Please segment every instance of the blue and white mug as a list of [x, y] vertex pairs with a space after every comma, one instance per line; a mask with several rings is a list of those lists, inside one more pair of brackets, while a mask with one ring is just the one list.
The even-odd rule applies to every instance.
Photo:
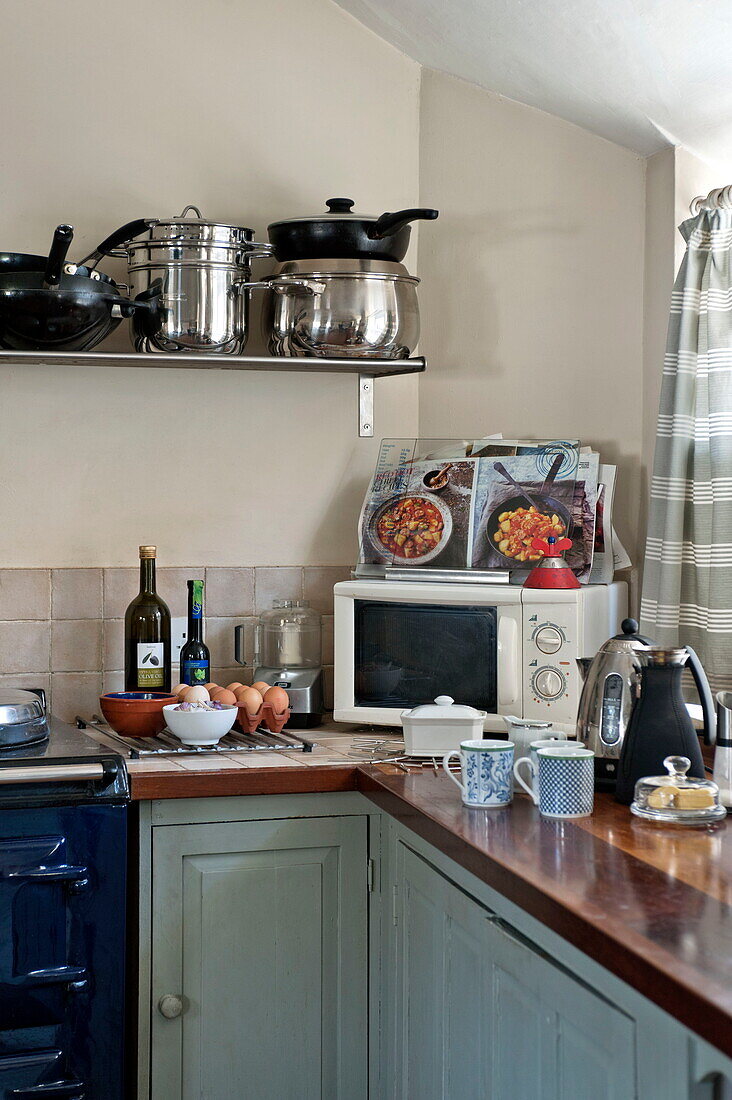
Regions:
[[[475, 808], [503, 807], [509, 804], [513, 797], [513, 774], [514, 742], [501, 740], [467, 740], [461, 743], [460, 750], [453, 750], [443, 758], [443, 769], [461, 790], [463, 805]], [[449, 770], [449, 761], [458, 756], [461, 762], [461, 781]]]
[[[542, 746], [536, 750], [536, 761], [525, 757], [516, 762], [514, 773], [520, 784], [538, 807], [542, 816], [560, 819], [587, 817], [592, 814], [594, 806], [594, 752], [583, 747], [565, 745], [556, 747]], [[529, 771], [532, 783], [527, 783], [520, 774], [522, 767]]]

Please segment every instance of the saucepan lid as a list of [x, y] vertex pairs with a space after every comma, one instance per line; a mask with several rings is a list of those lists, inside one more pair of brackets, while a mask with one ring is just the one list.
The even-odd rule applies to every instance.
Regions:
[[34, 692], [18, 689], [0, 691], [0, 727], [20, 725], [36, 720], [44, 716], [44, 709], [41, 699]]
[[703, 778], [691, 777], [686, 774], [691, 766], [689, 758], [680, 756], [668, 756], [663, 763], [667, 771], [666, 775], [643, 777], [636, 783], [634, 800], [630, 810], [637, 816], [662, 823], [673, 824], [698, 825], [721, 819], [727, 813], [719, 800], [719, 788], [713, 781]]

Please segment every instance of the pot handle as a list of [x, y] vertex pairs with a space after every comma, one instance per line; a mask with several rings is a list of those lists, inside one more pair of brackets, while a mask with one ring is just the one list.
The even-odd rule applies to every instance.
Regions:
[[43, 289], [54, 289], [59, 286], [64, 263], [73, 238], [73, 226], [66, 224], [61, 224], [55, 230], [44, 273], [43, 284]]
[[109, 254], [120, 245], [126, 243], [146, 230], [155, 223], [156, 219], [136, 219], [125, 224], [112, 233], [99, 244], [96, 249], [83, 259], [78, 266], [85, 265], [93, 268], [103, 256]]
[[699, 657], [691, 646], [686, 647], [689, 657], [689, 665], [700, 699], [704, 721], [704, 744], [713, 745], [716, 741], [716, 719], [713, 699], [710, 686]]
[[315, 296], [324, 293], [326, 284], [315, 280], [297, 280], [293, 279], [279, 284], [276, 280], [255, 282], [236, 282], [231, 284], [230, 293], [237, 294], [244, 290], [261, 289], [269, 289], [279, 294], [284, 294], [304, 290], [310, 292]]
[[128, 318], [133, 316], [136, 312], [140, 312], [157, 315], [159, 306], [157, 299], [151, 300], [137, 299], [131, 300], [122, 296], [110, 296], [107, 300], [111, 306], [111, 315], [115, 318]]
[[431, 208], [413, 208], [395, 212], [387, 212], [380, 216], [368, 233], [369, 239], [378, 240], [395, 233], [414, 220], [433, 220], [438, 217], [439, 211]]

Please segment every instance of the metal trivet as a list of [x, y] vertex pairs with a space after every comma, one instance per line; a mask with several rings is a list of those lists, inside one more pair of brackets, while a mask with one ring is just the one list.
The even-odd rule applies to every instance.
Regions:
[[[431, 768], [436, 774], [442, 769], [442, 756], [428, 757], [417, 757], [405, 755], [403, 739], [396, 737], [383, 737], [364, 735], [354, 735], [351, 747], [346, 754], [350, 757], [356, 758], [369, 763], [390, 763], [407, 772], [411, 769]], [[459, 770], [460, 765], [451, 763], [450, 770]]]
[[90, 720], [77, 717], [76, 722], [79, 728], [91, 726], [124, 748], [130, 759], [139, 759], [151, 756], [159, 757], [202, 754], [225, 754], [262, 751], [292, 751], [311, 752], [316, 743], [284, 731], [278, 734], [265, 730], [258, 730], [251, 734], [232, 730], [215, 746], [196, 746], [184, 745], [167, 729], [154, 737], [132, 738], [114, 733], [96, 713]]

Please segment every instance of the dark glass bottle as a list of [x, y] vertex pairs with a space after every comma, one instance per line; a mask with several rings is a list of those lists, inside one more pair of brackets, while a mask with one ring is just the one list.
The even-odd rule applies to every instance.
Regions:
[[204, 582], [200, 580], [188, 580], [188, 620], [187, 639], [180, 653], [180, 681], [185, 684], [206, 684], [210, 679], [210, 653], [203, 640], [203, 592]]
[[140, 546], [140, 591], [127, 608], [125, 616], [125, 690], [130, 691], [145, 691], [170, 692], [171, 677], [170, 613], [166, 603], [156, 594], [156, 546]]

